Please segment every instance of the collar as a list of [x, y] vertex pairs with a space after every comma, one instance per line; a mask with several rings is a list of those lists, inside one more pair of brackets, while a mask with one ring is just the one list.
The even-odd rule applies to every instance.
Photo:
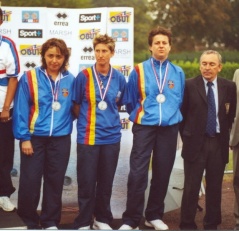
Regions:
[[[213, 85], [215, 88], [216, 90], [217, 86], [217, 75], [216, 78], [212, 81]], [[205, 87], [207, 87], [207, 82], [208, 82], [203, 76], [203, 79]]]
[[154, 59], [156, 58], [151, 57], [153, 60], [154, 65], [157, 66], [161, 66], [159, 65], [166, 66], [169, 61], [168, 59], [167, 59], [162, 62], [158, 60]]

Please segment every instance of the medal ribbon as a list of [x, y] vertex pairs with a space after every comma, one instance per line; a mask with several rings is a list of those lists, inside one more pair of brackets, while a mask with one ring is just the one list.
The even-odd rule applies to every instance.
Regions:
[[62, 73], [59, 73], [60, 77], [58, 82], [56, 82], [55, 91], [53, 89], [52, 83], [50, 79], [50, 78], [46, 72], [46, 75], [49, 81], [52, 93], [54, 103], [55, 102], [56, 102], [58, 98], [58, 93], [60, 88], [61, 74]]
[[110, 82], [111, 82], [113, 69], [111, 66], [110, 74], [105, 90], [103, 95], [102, 90], [100, 84], [100, 78], [97, 73], [96, 71], [96, 67], [94, 64], [93, 69], [94, 73], [98, 86], [100, 93], [101, 100], [104, 101], [105, 96], [108, 90]]
[[151, 57], [151, 63], [152, 67], [156, 80], [160, 94], [162, 94], [164, 86], [165, 86], [166, 79], [168, 74], [168, 70], [169, 66], [167, 62], [166, 69], [163, 79], [163, 83], [161, 85], [161, 79], [160, 77], [160, 81], [159, 83], [159, 78], [157, 74], [153, 63], [153, 59]]

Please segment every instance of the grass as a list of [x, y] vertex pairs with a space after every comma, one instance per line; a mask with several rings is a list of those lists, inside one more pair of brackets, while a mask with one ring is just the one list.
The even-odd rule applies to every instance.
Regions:
[[231, 150], [230, 149], [229, 156], [229, 161], [227, 165], [226, 166], [225, 171], [233, 171], [233, 155]]

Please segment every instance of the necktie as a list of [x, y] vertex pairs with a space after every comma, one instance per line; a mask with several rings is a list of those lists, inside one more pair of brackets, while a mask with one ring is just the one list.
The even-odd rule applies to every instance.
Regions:
[[207, 83], [208, 89], [207, 97], [208, 109], [208, 115], [207, 120], [206, 133], [210, 136], [215, 136], [216, 130], [216, 112], [215, 99], [212, 87], [213, 85], [212, 81]]

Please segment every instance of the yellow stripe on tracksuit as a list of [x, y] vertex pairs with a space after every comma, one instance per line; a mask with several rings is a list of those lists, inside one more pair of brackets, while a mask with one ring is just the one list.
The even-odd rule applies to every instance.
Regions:
[[141, 106], [138, 112], [137, 118], [137, 122], [135, 123], [141, 124], [141, 120], [145, 113], [144, 110], [143, 105], [146, 98], [145, 89], [145, 78], [143, 64], [141, 63], [139, 64], [138, 65], [138, 81], [140, 82], [138, 82], [140, 93], [140, 104]]
[[32, 94], [33, 99], [34, 111], [31, 111], [32, 117], [31, 115], [30, 127], [29, 125], [30, 129], [29, 128], [31, 134], [32, 132], [33, 134], [35, 125], [37, 119], [39, 115], [38, 92], [38, 83], [36, 75], [36, 71], [34, 69], [30, 71], [31, 78], [32, 84], [31, 88], [32, 92], [33, 96]]
[[89, 76], [89, 83], [88, 83], [86, 91], [89, 91], [87, 92], [88, 102], [89, 102], [87, 114], [89, 119], [88, 122], [87, 127], [88, 135], [87, 140], [88, 138], [88, 144], [90, 145], [94, 145], [95, 143], [95, 132], [96, 126], [95, 128], [96, 120], [96, 97], [95, 93], [94, 76], [91, 68], [87, 68], [87, 69]]

